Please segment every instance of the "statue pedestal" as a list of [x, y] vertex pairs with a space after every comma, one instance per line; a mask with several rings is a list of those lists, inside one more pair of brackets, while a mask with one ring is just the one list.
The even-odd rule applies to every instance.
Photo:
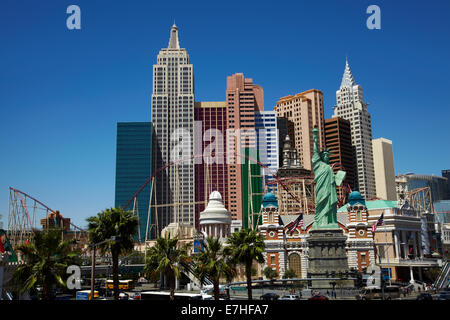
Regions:
[[[335, 280], [330, 279], [326, 280], [311, 280], [311, 287], [317, 289], [334, 287], [329, 283], [340, 279], [341, 275], [349, 271], [347, 257], [345, 250], [346, 244], [346, 237], [341, 229], [314, 229], [309, 231], [309, 238], [307, 239], [309, 259], [308, 274], [308, 278], [335, 278]], [[353, 281], [343, 280], [346, 282], [344, 286], [353, 286]]]

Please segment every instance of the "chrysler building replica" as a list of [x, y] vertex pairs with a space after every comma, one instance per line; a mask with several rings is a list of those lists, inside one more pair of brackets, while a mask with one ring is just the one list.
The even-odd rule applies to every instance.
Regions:
[[194, 82], [193, 67], [186, 49], [180, 48], [178, 36], [178, 27], [174, 24], [171, 29], [168, 47], [161, 49], [157, 57], [157, 63], [153, 67], [153, 91], [151, 105], [151, 119], [154, 127], [155, 171], [173, 162], [176, 164], [167, 167], [160, 172], [156, 178], [155, 187], [158, 205], [183, 203], [183, 205], [171, 205], [158, 208], [157, 213], [158, 229], [160, 230], [170, 223], [175, 223], [194, 226], [195, 214], [194, 195], [195, 187], [194, 160], [188, 158], [193, 154], [194, 118]]
[[351, 127], [351, 138], [356, 166], [355, 171], [357, 173], [356, 178], [355, 185], [366, 200], [376, 196], [374, 166], [373, 160], [372, 139], [371, 117], [367, 109], [367, 103], [364, 102], [362, 87], [356, 83], [349, 66], [348, 61], [346, 61], [346, 65], [341, 84], [340, 89], [336, 91], [337, 104], [334, 108], [334, 113], [333, 117], [339, 117], [350, 121]]

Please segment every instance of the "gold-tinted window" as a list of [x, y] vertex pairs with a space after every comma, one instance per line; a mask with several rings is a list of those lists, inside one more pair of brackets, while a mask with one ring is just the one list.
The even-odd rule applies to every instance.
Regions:
[[301, 259], [299, 254], [295, 253], [294, 253], [289, 256], [289, 269], [291, 269], [295, 271], [297, 277], [301, 277]]

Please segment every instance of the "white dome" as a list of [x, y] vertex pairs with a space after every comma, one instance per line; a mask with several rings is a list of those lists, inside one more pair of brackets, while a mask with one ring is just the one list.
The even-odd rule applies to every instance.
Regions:
[[200, 212], [200, 224], [231, 224], [231, 214], [225, 207], [222, 202], [221, 194], [217, 191], [213, 191], [210, 195], [208, 203], [204, 211]]
[[209, 198], [210, 202], [212, 200], [216, 200], [222, 202], [222, 198], [220, 192], [216, 191], [214, 191], [210, 194]]

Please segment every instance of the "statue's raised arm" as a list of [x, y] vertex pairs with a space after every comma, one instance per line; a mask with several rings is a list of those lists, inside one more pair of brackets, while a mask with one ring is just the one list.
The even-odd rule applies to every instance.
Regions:
[[312, 131], [313, 133], [314, 150], [314, 154], [319, 154], [318, 136], [318, 130], [317, 126], [315, 126]]
[[313, 155], [312, 160], [313, 166], [321, 161], [320, 152], [318, 142], [318, 130], [317, 126], [315, 126], [312, 131], [313, 133]]

